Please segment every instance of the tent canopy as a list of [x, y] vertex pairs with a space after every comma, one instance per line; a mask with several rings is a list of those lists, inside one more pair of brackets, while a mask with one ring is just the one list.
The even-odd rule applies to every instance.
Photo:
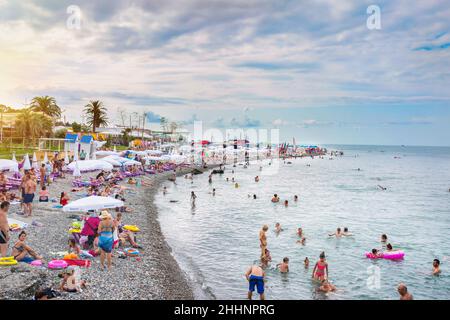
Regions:
[[69, 164], [67, 167], [68, 170], [73, 171], [75, 168], [76, 162], [78, 162], [78, 166], [81, 172], [92, 171], [101, 170], [110, 171], [113, 169], [113, 165], [105, 161], [101, 160], [84, 160], [80, 161], [75, 161]]

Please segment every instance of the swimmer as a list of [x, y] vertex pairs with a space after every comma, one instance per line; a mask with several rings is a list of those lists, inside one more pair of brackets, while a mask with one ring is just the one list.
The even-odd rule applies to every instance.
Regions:
[[280, 202], [278, 201], [280, 200], [277, 194], [274, 194], [273, 198], [270, 200], [274, 203]]
[[328, 280], [324, 279], [323, 281], [322, 279], [321, 287], [320, 285], [319, 290], [326, 293], [336, 291], [336, 287], [329, 282]]
[[167, 193], [167, 189], [165, 185], [163, 188], [163, 195], [166, 195]]
[[330, 238], [332, 236], [337, 236], [335, 237], [340, 238], [343, 234], [341, 230], [342, 229], [338, 227], [335, 233], [329, 234]]
[[391, 252], [397, 251], [399, 250], [394, 250], [392, 245], [389, 243], [386, 245], [386, 251]]
[[433, 262], [433, 275], [439, 275], [441, 273], [440, 266], [440, 260], [438, 259], [434, 259]]
[[373, 248], [375, 249], [371, 249], [373, 250], [371, 251], [373, 256], [377, 258], [382, 258], [383, 256], [382, 252], [381, 252], [377, 249]]
[[294, 195], [294, 201], [297, 202], [298, 200], [298, 196], [296, 195]]
[[227, 176], [226, 181], [229, 182], [229, 178]]
[[212, 182], [212, 176], [210, 173], [208, 181], [210, 185]]
[[253, 194], [253, 199], [255, 199], [256, 201], [257, 197], [256, 194]]
[[288, 200], [285, 200], [284, 202], [284, 206], [287, 207], [288, 207]]
[[409, 293], [407, 288], [405, 284], [401, 283], [398, 286], [397, 290], [400, 296], [400, 300], [413, 300], [413, 296]]
[[232, 178], [232, 182], [235, 182], [235, 178], [233, 176]]
[[308, 257], [307, 256], [304, 260], [304, 265], [306, 269], [307, 267], [308, 269], [309, 265], [310, 262]]
[[259, 176], [256, 176], [255, 178], [255, 182], [259, 182]]
[[327, 278], [328, 278], [328, 264], [326, 261], [325, 253], [323, 252], [322, 252], [319, 257], [319, 261], [315, 264], [312, 274], [312, 278], [317, 280], [321, 280], [321, 281]]
[[349, 232], [347, 227], [344, 227], [343, 237], [344, 236], [354, 236], [352, 235], [354, 234]]
[[305, 245], [306, 239], [305, 237], [301, 237], [301, 238], [299, 241], [298, 239], [296, 243], [301, 243], [299, 244]]
[[275, 232], [277, 233], [281, 233], [279, 232], [283, 231], [279, 222], [278, 221], [275, 225]]
[[265, 249], [265, 255], [262, 259], [261, 257], [261, 263], [263, 267], [265, 267], [269, 264], [268, 263], [272, 261], [271, 255], [269, 250], [267, 249]]
[[216, 189], [214, 188], [213, 187], [212, 195], [215, 196]]
[[239, 188], [239, 184], [237, 183], [235, 183], [235, 188]]
[[289, 272], [289, 259], [288, 257], [284, 257], [282, 263], [277, 264], [277, 267], [281, 273], [285, 273]]
[[386, 234], [382, 234], [381, 237], [381, 243], [385, 244], [387, 242], [387, 238], [388, 239]]
[[297, 234], [300, 238], [303, 237], [303, 231], [301, 227], [300, 226], [297, 230]]
[[388, 189], [387, 188], [380, 185], [378, 185], [379, 188], [384, 191]]

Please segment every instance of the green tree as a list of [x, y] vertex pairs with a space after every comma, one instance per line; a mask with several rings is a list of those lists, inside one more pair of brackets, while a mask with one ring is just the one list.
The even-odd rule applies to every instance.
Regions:
[[23, 109], [17, 117], [15, 123], [15, 128], [17, 132], [21, 132], [24, 138], [26, 136], [25, 143], [28, 145], [30, 141], [40, 137], [50, 137], [52, 133], [53, 123], [52, 119], [48, 116], [43, 114], [35, 113], [29, 108]]
[[92, 127], [92, 132], [94, 132], [94, 134], [97, 127], [109, 125], [108, 124], [107, 109], [104, 107], [102, 102], [98, 100], [94, 101], [90, 101], [90, 103], [86, 105], [84, 111], [87, 117], [87, 124]]
[[168, 121], [169, 120], [165, 117], [161, 117], [160, 120], [160, 124], [163, 130], [163, 131], [167, 131]]
[[58, 106], [54, 97], [46, 96], [42, 96], [38, 97], [34, 97], [31, 102], [30, 107], [32, 111], [38, 112], [42, 112], [50, 117], [54, 120], [59, 119], [61, 116], [61, 110], [59, 106]]
[[77, 133], [81, 132], [81, 127], [83, 126], [79, 123], [75, 122], [74, 121], [71, 125], [73, 132]]

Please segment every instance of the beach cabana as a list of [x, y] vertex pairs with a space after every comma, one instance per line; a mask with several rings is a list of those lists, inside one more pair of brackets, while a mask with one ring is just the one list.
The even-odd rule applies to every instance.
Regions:
[[65, 137], [65, 141], [64, 150], [71, 152], [75, 154], [78, 153], [78, 135], [73, 133], [66, 133]]
[[83, 212], [91, 210], [97, 210], [110, 209], [123, 206], [124, 202], [119, 200], [112, 197], [92, 196], [79, 199], [72, 202], [63, 207], [63, 211], [68, 212]]
[[95, 149], [93, 136], [89, 135], [85, 135], [81, 137], [80, 144], [80, 153], [84, 151], [84, 152], [86, 155], [86, 160], [90, 159], [91, 158], [91, 154], [93, 153]]

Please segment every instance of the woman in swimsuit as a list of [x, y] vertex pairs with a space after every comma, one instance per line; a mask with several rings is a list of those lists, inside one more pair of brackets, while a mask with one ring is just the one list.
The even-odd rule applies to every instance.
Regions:
[[[25, 242], [27, 235], [25, 231], [22, 231], [19, 235], [19, 239], [14, 245], [12, 249], [12, 254], [17, 261], [30, 262], [34, 260], [40, 260], [43, 258], [37, 254], [33, 249], [25, 244]], [[32, 257], [28, 257], [29, 254]]]
[[107, 259], [108, 269], [109, 270], [111, 269], [112, 251], [114, 241], [113, 237], [113, 233], [115, 229], [111, 216], [106, 210], [101, 213], [100, 217], [101, 221], [98, 227], [98, 232], [99, 236], [98, 241], [98, 246], [100, 250], [100, 255], [101, 265], [103, 269], [104, 267], [105, 255]]
[[326, 261], [324, 252], [323, 251], [320, 255], [319, 260], [316, 264], [313, 270], [312, 277], [314, 279], [322, 281], [323, 280], [328, 278], [328, 264]]

